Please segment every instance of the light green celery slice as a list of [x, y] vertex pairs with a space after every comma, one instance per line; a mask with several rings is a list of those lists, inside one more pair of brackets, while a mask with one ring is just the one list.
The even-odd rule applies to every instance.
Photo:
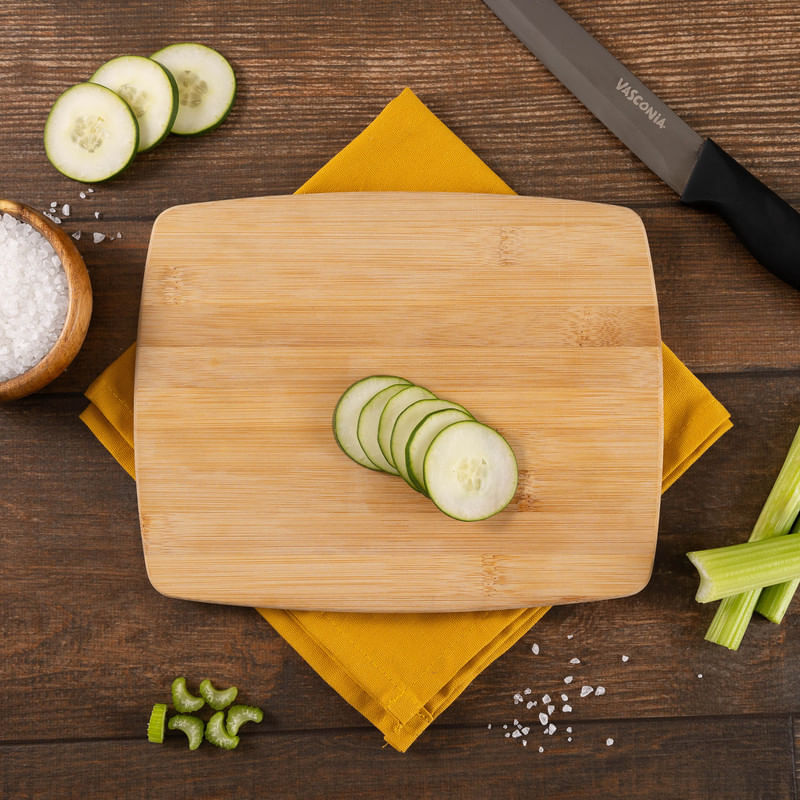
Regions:
[[695, 599], [702, 603], [708, 602], [758, 589], [762, 586], [769, 586], [800, 577], [800, 533], [729, 546], [691, 552], [686, 555], [696, 568], [701, 578]]
[[[781, 622], [791, 602], [800, 583], [800, 578], [765, 588], [760, 595], [756, 608], [757, 612], [769, 620], [777, 624]], [[792, 533], [800, 533], [800, 517], [799, 517], [792, 529]]]
[[[783, 465], [750, 536], [751, 542], [783, 535], [789, 531], [800, 510], [800, 427], [793, 440]], [[705, 635], [705, 639], [734, 650], [739, 647], [761, 592], [760, 587], [750, 591], [723, 599]]]

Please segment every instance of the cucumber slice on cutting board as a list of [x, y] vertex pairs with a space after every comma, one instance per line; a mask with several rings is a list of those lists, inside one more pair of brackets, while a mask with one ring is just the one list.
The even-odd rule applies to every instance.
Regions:
[[118, 94], [96, 83], [87, 82], [75, 85], [66, 90], [55, 102], [46, 121], [44, 132], [44, 144], [47, 157], [56, 169], [74, 180], [85, 182], [100, 182], [111, 178], [124, 170], [136, 156], [139, 138], [138, 124], [131, 108]]
[[386, 387], [398, 384], [409, 384], [405, 379], [395, 376], [375, 375], [360, 380], [351, 385], [340, 397], [333, 414], [333, 431], [337, 442], [343, 451], [358, 464], [373, 470], [379, 469], [369, 458], [364, 451], [358, 439], [358, 420], [363, 407], [373, 396]]
[[380, 469], [394, 475], [399, 474], [396, 468], [387, 461], [380, 449], [378, 442], [378, 427], [381, 415], [388, 401], [399, 392], [408, 387], [408, 383], [392, 385], [380, 391], [363, 406], [358, 419], [357, 434], [359, 442], [368, 458]]
[[424, 461], [424, 482], [430, 498], [445, 514], [462, 521], [475, 521], [487, 518], [503, 510], [513, 498], [517, 488], [518, 474], [516, 459], [509, 445], [498, 432], [474, 420], [466, 420], [449, 425], [439, 432], [429, 446]]
[[414, 487], [427, 494], [427, 490], [424, 484], [424, 458], [431, 443], [437, 434], [446, 427], [454, 422], [472, 419], [470, 414], [457, 408], [446, 408], [429, 414], [417, 425], [410, 437], [406, 446], [406, 463], [410, 480]]
[[436, 399], [434, 394], [423, 387], [412, 385], [397, 394], [388, 401], [380, 417], [378, 429], [378, 441], [379, 447], [385, 458], [393, 467], [398, 468], [391, 457], [391, 436], [396, 420], [403, 411], [414, 402], [424, 399]]
[[178, 112], [178, 88], [170, 72], [157, 62], [146, 57], [125, 55], [115, 58], [102, 65], [90, 78], [91, 82], [104, 86], [117, 94], [127, 102], [136, 116], [139, 129], [138, 151], [142, 152], [154, 148], [169, 134]]
[[415, 489], [419, 488], [411, 481], [406, 456], [406, 448], [410, 437], [417, 426], [428, 414], [445, 409], [455, 409], [467, 413], [463, 406], [441, 399], [435, 398], [418, 400], [404, 409], [397, 418], [392, 431], [390, 441], [390, 448], [393, 462], [401, 476]]
[[165, 47], [150, 56], [171, 73], [177, 85], [179, 94], [179, 108], [171, 132], [182, 135], [194, 135], [210, 131], [223, 122], [232, 107], [236, 93], [236, 78], [230, 63], [216, 50], [197, 43], [178, 43]]

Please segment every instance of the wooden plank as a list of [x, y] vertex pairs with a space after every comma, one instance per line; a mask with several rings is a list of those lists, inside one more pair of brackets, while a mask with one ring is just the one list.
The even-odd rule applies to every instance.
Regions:
[[[794, 333], [800, 324], [800, 308], [790, 291], [756, 264], [719, 219], [679, 206], [675, 196], [590, 115], [481, 4], [408, 2], [399, 10], [387, 0], [370, 4], [274, 2], [252, 11], [247, 0], [232, 1], [228, 14], [216, 20], [211, 42], [229, 54], [240, 75], [240, 95], [231, 117], [218, 132], [190, 141], [174, 136], [111, 184], [99, 186], [90, 200], [79, 200], [80, 186], [57, 173], [44, 158], [40, 133], [48, 108], [59, 92], [119, 51], [147, 53], [163, 44], [162, 15], [131, 3], [115, 4], [114, 10], [83, 0], [66, 11], [51, 4], [38, 9], [35, 18], [12, 2], [0, 8], [7, 45], [0, 54], [4, 134], [0, 139], [5, 193], [43, 209], [53, 200], [73, 205], [66, 229], [85, 231], [79, 246], [89, 266], [95, 293], [94, 320], [81, 355], [52, 391], [80, 391], [135, 338], [140, 285], [150, 225], [158, 212], [176, 203], [292, 192], [362, 129], [403, 86], [410, 85], [451, 128], [521, 194], [623, 203], [642, 213], [649, 235], [659, 293], [664, 340], [696, 370], [800, 366]], [[673, 3], [668, 13], [656, 2], [574, 0], [564, 6], [703, 133], [711, 135], [790, 201], [800, 202], [793, 176], [800, 172], [800, 144], [785, 121], [798, 117], [800, 23], [789, 0], [761, 3], [755, 16], [745, 2]], [[193, 37], [192, 18], [207, 5], [176, 3], [173, 18], [175, 37]], [[123, 240], [92, 245], [91, 231], [123, 234]], [[77, 21], [69, 28], [76, 48], [64, 48], [64, 22], [67, 12]], [[381, 58], [372, 56], [379, 41]]]
[[439, 727], [405, 756], [384, 747], [367, 731], [342, 729], [310, 734], [271, 734], [269, 716], [259, 729], [245, 727], [235, 754], [215, 750], [205, 742], [197, 752], [188, 752], [183, 734], [170, 735], [162, 746], [144, 740], [66, 741], [62, 743], [0, 746], [4, 768], [0, 782], [4, 796], [24, 799], [48, 795], [56, 785], [60, 796], [103, 798], [111, 796], [190, 796], [199, 800], [229, 795], [234, 785], [239, 795], [290, 798], [383, 798], [389, 795], [424, 799], [546, 796], [555, 800], [583, 797], [680, 797], [689, 800], [712, 797], [720, 800], [759, 797], [782, 800], [794, 797], [791, 726], [788, 715], [772, 716], [696, 718], [691, 721], [670, 719], [587, 722], [574, 727], [571, 743], [563, 736], [531, 735], [525, 748], [519, 739], [505, 740], [502, 730]]
[[[0, 541], [6, 614], [0, 616], [0, 654], [10, 666], [0, 681], [9, 716], [2, 739], [59, 739], [71, 725], [100, 737], [121, 737], [139, 731], [143, 705], [168, 698], [168, 683], [180, 673], [195, 681], [207, 676], [240, 684], [243, 694], [269, 707], [274, 723], [283, 730], [367, 724], [250, 609], [172, 601], [160, 596], [149, 586], [142, 557], [134, 484], [77, 419], [83, 399], [41, 396], [0, 410]], [[683, 553], [691, 549], [743, 541], [770, 488], [800, 416], [794, 376], [715, 376], [708, 384], [729, 405], [737, 425], [665, 495], [654, 577], [645, 591], [629, 599], [552, 609], [518, 644], [482, 674], [441, 718], [442, 724], [482, 724], [511, 721], [521, 710], [512, 695], [529, 687], [536, 696], [562, 689], [564, 676], [574, 674], [573, 718], [624, 718], [633, 715], [688, 717], [699, 714], [776, 714], [800, 706], [800, 686], [793, 676], [800, 653], [800, 619], [792, 611], [780, 627], [756, 619], [736, 654], [702, 641], [714, 609], [693, 603], [697, 580]], [[574, 700], [583, 682], [607, 687], [606, 697]], [[573, 656], [582, 659], [578, 669], [568, 663]], [[531, 654], [532, 643], [540, 644], [540, 655]]]

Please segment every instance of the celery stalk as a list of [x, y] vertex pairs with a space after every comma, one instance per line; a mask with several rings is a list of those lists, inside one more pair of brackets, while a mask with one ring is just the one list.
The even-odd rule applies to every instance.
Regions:
[[704, 603], [756, 590], [763, 586], [770, 586], [800, 577], [800, 532], [754, 542], [691, 552], [686, 555], [696, 568], [701, 578], [695, 600]]
[[[800, 427], [792, 442], [783, 465], [757, 520], [750, 537], [751, 542], [783, 535], [789, 531], [800, 510]], [[723, 599], [706, 633], [706, 640], [722, 645], [735, 651], [739, 647], [761, 592], [759, 587], [750, 591]]]
[[[755, 610], [769, 620], [775, 623], [781, 622], [789, 606], [800, 583], [800, 579], [795, 579], [788, 582], [770, 586], [762, 591]], [[800, 533], [800, 516], [792, 529], [792, 533]]]

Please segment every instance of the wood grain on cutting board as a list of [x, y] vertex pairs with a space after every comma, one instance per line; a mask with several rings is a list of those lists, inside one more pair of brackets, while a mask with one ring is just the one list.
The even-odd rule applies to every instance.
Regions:
[[[202, 601], [277, 607], [372, 611], [435, 611], [502, 608], [582, 601], [630, 594], [642, 588], [650, 574], [657, 530], [662, 454], [661, 354], [656, 297], [645, 230], [632, 210], [607, 205], [514, 196], [418, 193], [356, 193], [254, 198], [175, 207], [160, 215], [153, 228], [143, 288], [137, 352], [135, 411], [136, 471], [145, 560], [153, 586], [167, 595]], [[373, 373], [400, 375], [464, 406], [507, 438], [521, 467], [518, 493], [506, 511], [486, 521], [465, 524], [448, 518], [398, 478], [365, 470], [341, 453], [331, 432], [331, 416], [337, 399], [350, 382]]]

